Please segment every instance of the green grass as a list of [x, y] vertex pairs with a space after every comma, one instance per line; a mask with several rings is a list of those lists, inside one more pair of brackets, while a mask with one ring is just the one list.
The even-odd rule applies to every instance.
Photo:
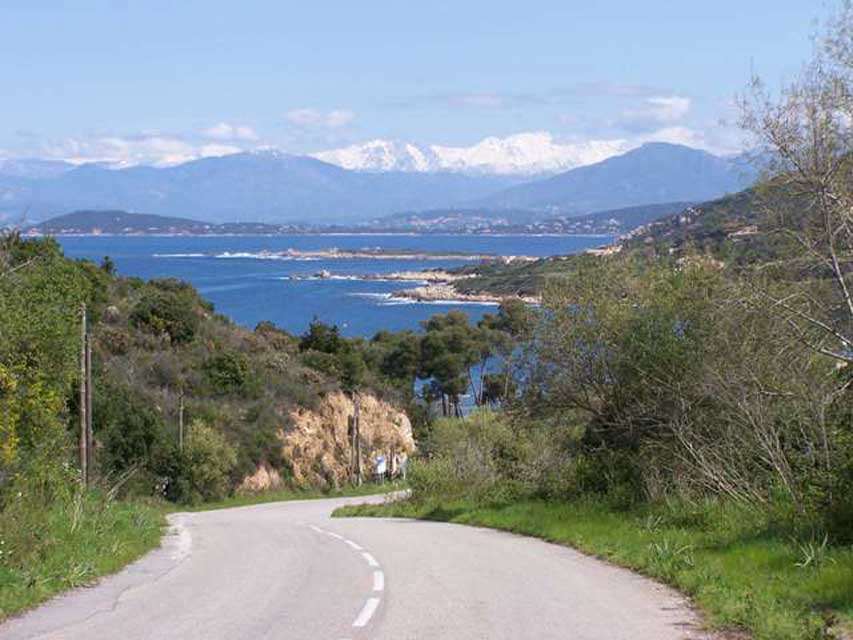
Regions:
[[65, 590], [93, 583], [97, 578], [117, 571], [159, 544], [164, 521], [164, 511], [154, 503], [108, 500], [98, 493], [93, 492], [47, 507], [20, 504], [6, 509], [0, 517], [0, 620], [30, 608]]
[[466, 501], [445, 504], [408, 501], [387, 505], [359, 505], [337, 509], [335, 516], [397, 516], [439, 520], [506, 530], [568, 545], [668, 583], [691, 596], [713, 628], [742, 628], [761, 640], [793, 640], [827, 638], [826, 629], [849, 629], [853, 616], [853, 548], [823, 547], [821, 538], [796, 541], [752, 513], [730, 505], [664, 506], [623, 511], [592, 502], [552, 503], [529, 500], [501, 506], [482, 506]]
[[228, 497], [220, 501], [206, 502], [193, 505], [174, 505], [171, 511], [189, 511], [193, 512], [223, 509], [275, 502], [346, 497], [354, 497], [383, 494], [401, 490], [407, 487], [404, 483], [396, 481], [382, 484], [368, 483], [358, 486], [347, 486], [336, 489], [326, 490], [307, 488], [288, 488], [251, 494], [241, 494]]

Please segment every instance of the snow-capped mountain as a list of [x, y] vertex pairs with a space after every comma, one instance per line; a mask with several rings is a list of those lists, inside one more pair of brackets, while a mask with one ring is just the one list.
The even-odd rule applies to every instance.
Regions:
[[459, 147], [436, 145], [421, 145], [405, 142], [379, 139], [346, 147], [312, 154], [316, 158], [351, 170], [366, 171], [447, 172], [476, 174], [531, 175], [558, 172], [595, 163], [625, 152], [632, 147], [627, 140], [594, 140], [574, 143], [557, 141], [549, 132], [526, 132], [502, 138], [489, 137], [471, 146]]
[[441, 159], [430, 147], [397, 141], [376, 139], [360, 144], [313, 154], [313, 157], [347, 169], [365, 171], [436, 172], [443, 170]]

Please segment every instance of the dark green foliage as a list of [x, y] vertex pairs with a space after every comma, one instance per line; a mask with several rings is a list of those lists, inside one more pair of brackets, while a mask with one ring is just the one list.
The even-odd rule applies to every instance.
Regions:
[[340, 360], [334, 355], [318, 351], [308, 351], [303, 356], [303, 361], [308, 366], [328, 376], [339, 377], [341, 374]]
[[98, 379], [93, 397], [93, 427], [97, 441], [101, 444], [98, 454], [99, 467], [104, 474], [121, 473], [135, 466], [146, 466], [166, 445], [167, 434], [163, 418], [144, 399], [135, 395], [128, 389]]
[[107, 274], [113, 277], [116, 273], [115, 263], [110, 256], [104, 256], [100, 265], [100, 268]]
[[471, 326], [467, 315], [458, 311], [452, 311], [445, 315], [436, 315], [423, 323], [425, 334], [421, 343], [421, 376], [434, 380], [436, 392], [448, 398], [449, 407], [460, 416], [459, 397], [466, 392], [470, 384], [470, 368], [481, 360], [483, 354], [488, 352], [488, 347], [481, 332]]
[[307, 333], [303, 335], [300, 341], [300, 349], [303, 351], [311, 350], [329, 354], [337, 354], [343, 347], [345, 343], [339, 333], [337, 325], [328, 325], [322, 322], [315, 317], [310, 324]]
[[251, 373], [247, 358], [239, 353], [225, 351], [214, 354], [205, 362], [204, 369], [206, 377], [217, 393], [234, 393], [244, 390], [248, 385]]
[[381, 332], [376, 334], [372, 341], [373, 346], [381, 350], [378, 366], [383, 375], [394, 381], [399, 381], [403, 384], [410, 386], [412, 381], [416, 378], [420, 368], [420, 337], [411, 332], [405, 332], [394, 334], [387, 332]]
[[341, 385], [347, 391], [354, 391], [362, 387], [366, 379], [367, 373], [367, 365], [361, 351], [354, 349], [347, 349], [339, 355]]
[[130, 315], [130, 321], [136, 327], [144, 329], [156, 335], [166, 335], [175, 344], [190, 342], [195, 336], [199, 323], [196, 294], [189, 286], [172, 280], [153, 281], [145, 288]]

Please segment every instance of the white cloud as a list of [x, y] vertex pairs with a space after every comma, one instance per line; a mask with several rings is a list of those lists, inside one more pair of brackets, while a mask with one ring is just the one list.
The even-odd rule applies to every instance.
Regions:
[[312, 108], [302, 108], [289, 111], [285, 114], [285, 119], [290, 123], [299, 127], [306, 128], [315, 128], [336, 129], [341, 128], [350, 124], [355, 120], [356, 114], [348, 110], [331, 110], [326, 112]]
[[250, 127], [246, 125], [232, 124], [221, 122], [206, 129], [201, 132], [204, 137], [214, 140], [225, 141], [233, 141], [254, 142], [259, 140], [258, 134]]
[[98, 162], [120, 167], [138, 165], [169, 166], [204, 157], [221, 156], [241, 152], [241, 148], [226, 144], [195, 144], [179, 137], [162, 135], [123, 136], [96, 136], [81, 138], [68, 138], [44, 144], [44, 155], [51, 158], [60, 159], [76, 164]]
[[690, 111], [691, 101], [688, 97], [674, 96], [657, 96], [646, 98], [640, 107], [623, 111], [620, 122], [624, 127], [641, 129], [674, 125], [682, 121]]
[[663, 128], [639, 137], [638, 140], [642, 142], [664, 142], [688, 146], [696, 148], [706, 148], [706, 138], [703, 132], [684, 126], [673, 126]]
[[743, 132], [734, 127], [722, 125], [709, 126], [705, 129], [700, 129], [677, 125], [677, 126], [666, 127], [638, 136], [635, 140], [638, 144], [648, 142], [664, 142], [682, 145], [704, 150], [716, 155], [724, 156], [744, 152], [748, 146]]

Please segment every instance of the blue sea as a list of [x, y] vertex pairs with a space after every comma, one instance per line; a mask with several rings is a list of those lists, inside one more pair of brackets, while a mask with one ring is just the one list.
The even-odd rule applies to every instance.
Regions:
[[[456, 267], [470, 262], [444, 259], [305, 259], [270, 255], [288, 250], [309, 251], [337, 248], [351, 250], [373, 248], [500, 255], [550, 256], [574, 253], [612, 241], [610, 236], [512, 236], [430, 235], [293, 235], [283, 236], [154, 237], [96, 236], [58, 238], [67, 256], [99, 261], [105, 256], [111, 257], [122, 275], [150, 278], [173, 277], [189, 281], [223, 314], [250, 328], [265, 319], [292, 333], [304, 333], [313, 317], [339, 326], [343, 334], [350, 336], [371, 336], [379, 330], [417, 329], [422, 319], [457, 308], [467, 312], [473, 320], [495, 310], [495, 305], [468, 303], [424, 303], [390, 299], [392, 291], [415, 287], [418, 283], [359, 279], [393, 272]], [[325, 270], [333, 277], [321, 279], [314, 276]]]

